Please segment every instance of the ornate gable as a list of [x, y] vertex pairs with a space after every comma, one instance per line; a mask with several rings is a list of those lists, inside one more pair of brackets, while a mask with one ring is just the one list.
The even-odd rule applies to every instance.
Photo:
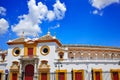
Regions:
[[55, 36], [51, 36], [49, 30], [48, 33], [44, 36], [41, 37], [37, 40], [35, 40], [39, 43], [46, 42], [56, 42], [60, 47], [62, 45], [59, 40], [57, 40]]
[[52, 40], [54, 38], [50, 35], [46, 35], [41, 37], [37, 40]]

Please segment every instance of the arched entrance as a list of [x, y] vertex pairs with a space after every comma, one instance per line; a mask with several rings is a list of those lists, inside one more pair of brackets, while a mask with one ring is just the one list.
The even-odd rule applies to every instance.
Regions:
[[30, 64], [28, 64], [25, 68], [25, 80], [33, 80], [34, 72], [34, 66]]

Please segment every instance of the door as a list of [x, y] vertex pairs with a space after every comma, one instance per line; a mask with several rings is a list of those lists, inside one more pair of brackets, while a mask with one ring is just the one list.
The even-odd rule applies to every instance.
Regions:
[[75, 80], [82, 80], [82, 72], [75, 72]]
[[28, 56], [33, 56], [33, 48], [28, 48]]
[[47, 73], [41, 73], [41, 80], [47, 80]]
[[26, 66], [25, 69], [25, 80], [33, 80], [34, 72], [34, 66], [30, 64]]
[[113, 80], [119, 80], [118, 73], [119, 72], [113, 72]]
[[1, 79], [2, 77], [2, 73], [0, 73], [0, 80], [3, 80]]
[[17, 73], [12, 73], [12, 80], [17, 80]]
[[96, 76], [95, 75], [96, 80], [100, 80], [100, 72], [95, 72], [95, 74]]
[[58, 80], [65, 80], [65, 73], [64, 72], [60, 72], [58, 76]]

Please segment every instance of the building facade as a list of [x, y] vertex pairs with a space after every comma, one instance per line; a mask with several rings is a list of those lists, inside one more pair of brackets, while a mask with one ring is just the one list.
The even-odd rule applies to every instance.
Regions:
[[65, 45], [61, 44], [59, 40], [54, 36], [51, 35], [49, 31], [47, 34], [39, 38], [33, 38], [33, 39], [21, 37], [14, 40], [10, 40], [7, 42], [8, 46], [9, 46], [7, 51], [1, 51], [0, 54], [1, 58], [0, 59], [0, 80], [120, 80], [120, 48], [112, 47], [99, 46], [81, 45], [69, 45], [71, 44]]

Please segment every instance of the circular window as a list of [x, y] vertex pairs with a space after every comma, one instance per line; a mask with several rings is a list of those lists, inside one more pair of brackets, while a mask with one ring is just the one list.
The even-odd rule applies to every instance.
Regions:
[[46, 46], [42, 46], [40, 52], [42, 55], [47, 55], [49, 53], [50, 49], [49, 47], [45, 45]]
[[15, 57], [19, 56], [20, 52], [20, 48], [16, 47], [17, 48], [14, 48], [12, 52], [13, 56], [17, 56]]

